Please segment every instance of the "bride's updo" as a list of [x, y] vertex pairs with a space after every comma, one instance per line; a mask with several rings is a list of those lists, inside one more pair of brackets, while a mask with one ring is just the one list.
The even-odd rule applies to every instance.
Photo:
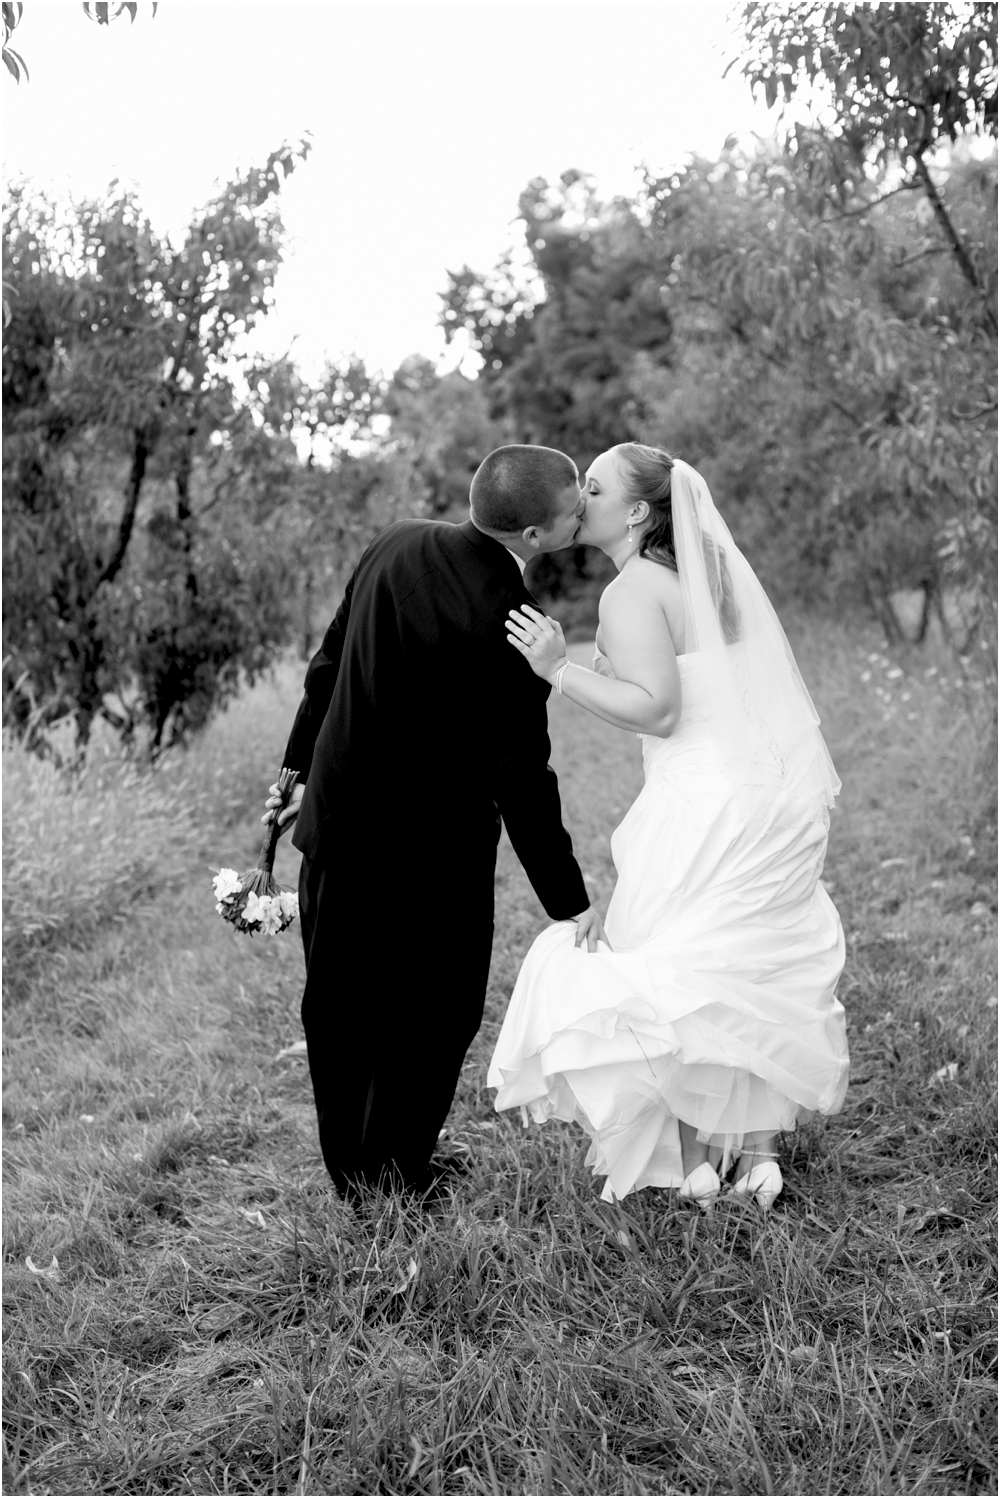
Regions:
[[[629, 502], [647, 501], [652, 521], [642, 535], [637, 553], [678, 572], [673, 524], [671, 472], [676, 460], [665, 450], [637, 443], [624, 443], [616, 451]], [[724, 550], [703, 533], [702, 540], [707, 581], [718, 614], [724, 640], [731, 645], [741, 638], [741, 621]]]
[[674, 541], [671, 496], [671, 472], [675, 459], [665, 450], [633, 442], [618, 445], [615, 450], [630, 502], [645, 501], [649, 507], [651, 520], [641, 538], [637, 553], [677, 571], [677, 565]]

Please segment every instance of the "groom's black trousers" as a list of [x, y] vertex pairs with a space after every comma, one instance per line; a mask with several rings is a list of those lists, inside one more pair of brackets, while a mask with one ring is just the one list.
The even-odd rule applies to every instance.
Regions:
[[391, 525], [369, 544], [348, 583], [341, 605], [306, 673], [305, 689], [281, 764], [297, 771], [306, 785], [291, 840], [304, 857], [299, 900], [308, 967], [303, 1014], [324, 1159], [337, 1186], [377, 1180], [386, 1172], [419, 1189], [427, 1182], [430, 1157], [452, 1099], [466, 1052], [481, 1022], [491, 952], [494, 868], [502, 818], [515, 851], [549, 917], [558, 921], [585, 910], [589, 897], [564, 827], [556, 779], [551, 769], [546, 704], [550, 689], [508, 644], [505, 624], [510, 609], [533, 604], [513, 555], [469, 520], [462, 524], [409, 520]]
[[493, 856], [465, 865], [461, 879], [450, 878], [431, 851], [413, 861], [423, 869], [414, 895], [404, 904], [386, 898], [388, 861], [416, 852], [372, 838], [372, 855], [349, 864], [303, 857], [299, 886], [300, 916], [307, 971], [302, 1013], [324, 1162], [340, 1192], [383, 1180], [421, 1191], [430, 1183], [429, 1162], [455, 1093], [463, 1061], [482, 1020], [490, 962], [493, 930]]

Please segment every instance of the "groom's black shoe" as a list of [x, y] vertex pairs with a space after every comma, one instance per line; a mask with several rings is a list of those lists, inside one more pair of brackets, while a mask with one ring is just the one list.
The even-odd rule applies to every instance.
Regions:
[[425, 1184], [419, 1192], [421, 1202], [428, 1206], [447, 1203], [452, 1189], [458, 1186], [470, 1173], [470, 1163], [465, 1157], [454, 1155], [434, 1158], [429, 1165]]
[[429, 1167], [433, 1181], [452, 1181], [457, 1182], [471, 1173], [471, 1163], [468, 1157], [464, 1155], [449, 1154], [432, 1159]]
[[449, 1201], [450, 1187], [457, 1186], [470, 1171], [470, 1164], [466, 1157], [450, 1154], [432, 1160], [418, 1178], [407, 1177], [393, 1167], [383, 1169], [376, 1180], [362, 1175], [343, 1179], [337, 1184], [341, 1197], [356, 1210], [374, 1206], [384, 1199], [385, 1194], [397, 1192], [415, 1199], [417, 1204], [429, 1206]]

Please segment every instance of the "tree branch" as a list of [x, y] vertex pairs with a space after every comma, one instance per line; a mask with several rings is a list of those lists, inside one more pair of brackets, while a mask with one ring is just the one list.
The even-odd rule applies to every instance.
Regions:
[[[821, 388], [811, 376], [803, 371], [799, 376], [807, 389], [824, 400], [857, 428], [862, 429], [868, 424], [866, 418], [858, 415], [835, 396], [827, 387]], [[791, 360], [784, 360], [758, 342], [751, 340], [744, 329], [736, 322], [729, 320], [727, 325], [740, 343], [770, 363], [781, 372], [787, 374], [791, 365]]]
[[144, 430], [137, 430], [135, 434], [135, 448], [124, 510], [120, 523], [117, 541], [113, 552], [98, 578], [98, 586], [113, 581], [124, 561], [133, 527], [150, 447], [149, 434]]
[[856, 209], [848, 210], [830, 215], [826, 222], [832, 222], [859, 217], [893, 197], [901, 192], [917, 189], [918, 184], [911, 181], [906, 181], [896, 187]]
[[916, 171], [938, 222], [953, 251], [965, 278], [983, 299], [984, 315], [993, 332], [997, 333], [997, 320], [995, 314], [986, 301], [986, 289], [972, 260], [948, 213], [930, 173], [921, 150], [914, 157]]

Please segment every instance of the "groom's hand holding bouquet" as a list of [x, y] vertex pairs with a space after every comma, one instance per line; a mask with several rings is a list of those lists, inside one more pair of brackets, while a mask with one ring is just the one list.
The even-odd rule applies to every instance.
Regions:
[[269, 787], [269, 796], [265, 803], [267, 810], [261, 820], [265, 824], [277, 823], [277, 838], [283, 835], [291, 825], [298, 813], [304, 793], [304, 784], [296, 780], [288, 796], [283, 796], [280, 781]]
[[270, 799], [265, 803], [268, 809], [261, 821], [268, 825], [256, 867], [241, 875], [233, 868], [221, 868], [213, 880], [217, 913], [239, 931], [252, 935], [260, 933], [274, 935], [286, 929], [298, 914], [298, 896], [294, 891], [281, 888], [273, 878], [274, 855], [278, 839], [297, 813], [304, 789], [297, 782], [297, 772], [283, 768], [276, 783], [270, 787]]

